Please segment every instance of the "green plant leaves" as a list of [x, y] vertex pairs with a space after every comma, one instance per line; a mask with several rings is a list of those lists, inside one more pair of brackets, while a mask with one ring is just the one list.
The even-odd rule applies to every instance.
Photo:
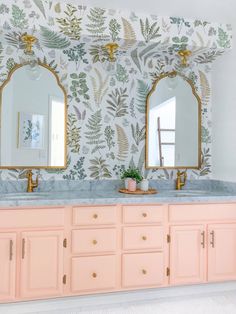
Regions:
[[41, 40], [44, 46], [48, 48], [55, 49], [63, 49], [68, 47], [69, 45], [70, 47], [70, 40], [67, 38], [47, 28], [48, 27], [41, 26], [40, 28], [40, 32]]

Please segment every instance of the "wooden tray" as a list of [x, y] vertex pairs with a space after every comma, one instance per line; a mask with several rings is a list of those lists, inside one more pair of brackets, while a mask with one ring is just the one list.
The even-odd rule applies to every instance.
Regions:
[[143, 191], [139, 189], [138, 189], [134, 192], [129, 191], [126, 189], [120, 189], [119, 192], [122, 193], [128, 194], [139, 195], [143, 195], [156, 194], [158, 193], [156, 189], [150, 189], [147, 191]]

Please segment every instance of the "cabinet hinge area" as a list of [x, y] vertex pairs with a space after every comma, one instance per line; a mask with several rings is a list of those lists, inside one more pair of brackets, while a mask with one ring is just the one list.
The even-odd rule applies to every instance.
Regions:
[[166, 270], [166, 275], [169, 276], [170, 276], [170, 268], [168, 266]]
[[171, 241], [171, 237], [169, 233], [167, 236], [167, 243], [170, 243]]
[[66, 237], [63, 241], [63, 247], [66, 248], [67, 248], [67, 241]]
[[67, 280], [67, 276], [65, 274], [63, 277], [63, 284], [66, 284]]

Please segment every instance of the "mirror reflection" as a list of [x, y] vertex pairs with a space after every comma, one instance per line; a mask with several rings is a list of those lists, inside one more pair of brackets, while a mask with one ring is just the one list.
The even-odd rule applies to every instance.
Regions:
[[146, 149], [146, 168], [200, 168], [200, 130], [201, 120], [200, 116], [201, 110], [201, 105], [200, 100], [195, 91], [194, 87], [190, 81], [181, 75], [179, 75], [175, 72], [164, 75], [154, 83], [153, 87], [147, 98], [147, 127], [146, 134], [147, 138]]
[[59, 168], [65, 167], [66, 147], [66, 131], [66, 95], [64, 90], [60, 84], [55, 73], [45, 65], [40, 65], [40, 75], [36, 78], [28, 73], [26, 66], [17, 65], [11, 72], [8, 79], [1, 87], [1, 121], [0, 137], [1, 141], [0, 146], [0, 167], [9, 168], [17, 168], [21, 167], [28, 168], [48, 168], [52, 167]]

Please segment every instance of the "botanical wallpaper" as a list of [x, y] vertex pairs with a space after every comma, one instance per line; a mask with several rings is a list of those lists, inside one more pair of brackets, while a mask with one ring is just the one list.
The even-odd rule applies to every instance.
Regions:
[[[231, 48], [232, 38], [230, 25], [225, 25], [196, 20], [172, 17], [163, 17], [91, 7], [47, 0], [7, 0], [0, 3], [0, 81], [4, 82], [9, 71], [15, 63], [19, 63], [25, 47], [20, 38], [25, 32], [32, 33], [39, 39], [35, 51], [40, 61], [50, 65], [57, 73], [68, 94], [68, 145], [67, 170], [39, 170], [41, 179], [47, 180], [52, 179], [88, 180], [95, 179], [118, 179], [122, 169], [132, 166], [138, 167], [147, 178], [170, 179], [175, 175], [173, 170], [144, 170], [145, 142], [145, 100], [154, 80], [162, 73], [174, 69], [179, 70], [179, 61], [176, 55], [178, 50], [187, 48], [193, 51], [193, 66], [185, 73], [193, 82], [202, 100], [202, 167], [200, 171], [188, 170], [188, 178], [209, 178], [211, 174], [211, 92], [210, 75], [212, 62], [226, 50]], [[119, 43], [119, 60], [115, 74], [111, 75], [104, 70], [103, 63], [109, 58], [103, 44], [112, 41]], [[13, 180], [24, 178], [25, 170], [1, 170], [1, 178]]]

